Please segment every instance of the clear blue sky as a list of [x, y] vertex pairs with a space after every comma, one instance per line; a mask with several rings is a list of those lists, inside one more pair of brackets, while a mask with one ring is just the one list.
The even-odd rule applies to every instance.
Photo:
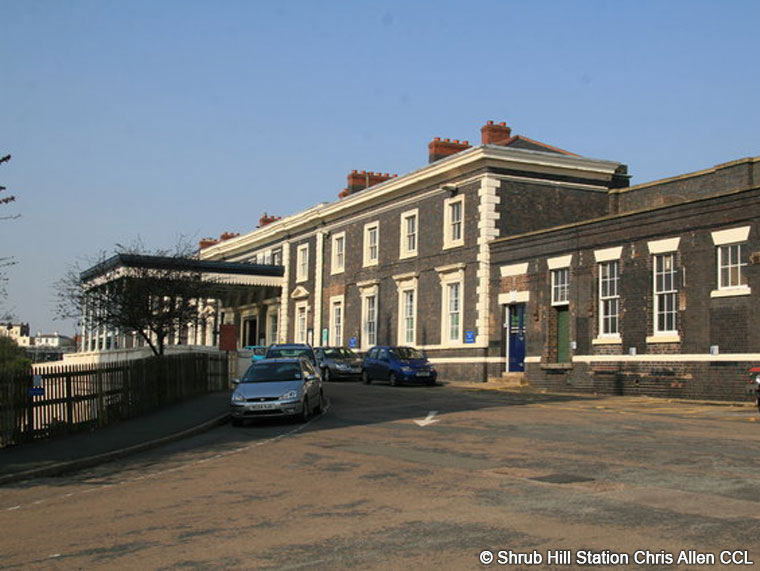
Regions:
[[149, 248], [171, 247], [182, 234], [193, 238], [253, 230], [263, 212], [286, 216], [319, 202], [335, 200], [352, 168], [403, 174], [426, 164], [428, 142], [435, 136], [479, 141], [479, 129], [487, 120], [506, 121], [516, 132], [583, 155], [627, 163], [635, 184], [688, 172], [742, 157], [760, 155], [758, 32], [760, 1], [484, 1], [480, 2], [348, 1], [78, 1], [0, 0], [0, 155], [12, 154], [14, 159], [0, 167], [0, 181], [18, 200], [0, 214], [19, 213], [20, 219], [0, 222], [0, 255], [13, 255], [19, 263], [7, 271], [9, 296], [4, 305], [35, 331], [73, 333], [73, 324], [54, 321], [53, 285], [72, 264], [140, 237]]

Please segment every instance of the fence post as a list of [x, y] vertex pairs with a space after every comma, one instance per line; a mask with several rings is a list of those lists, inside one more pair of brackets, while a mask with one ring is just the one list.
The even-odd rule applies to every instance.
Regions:
[[68, 426], [68, 430], [71, 431], [74, 425], [73, 410], [73, 402], [72, 379], [72, 375], [68, 372], [65, 376], [66, 404], [66, 412], [67, 416], [66, 421]]
[[105, 416], [105, 411], [103, 389], [102, 369], [99, 366], [96, 370], [96, 388], [97, 398], [98, 420], [98, 426], [104, 426], [109, 421]]

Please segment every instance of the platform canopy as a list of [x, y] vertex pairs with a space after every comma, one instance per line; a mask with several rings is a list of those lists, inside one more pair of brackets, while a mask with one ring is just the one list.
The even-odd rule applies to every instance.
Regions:
[[275, 293], [274, 288], [281, 288], [284, 281], [284, 267], [277, 265], [254, 264], [243, 262], [236, 262], [201, 260], [189, 258], [119, 253], [80, 273], [80, 281], [93, 287], [122, 278], [138, 274], [143, 276], [155, 269], [156, 273], [173, 272], [178, 277], [186, 274], [189, 279], [196, 279], [200, 275], [201, 280], [210, 282], [209, 292], [225, 306], [232, 305], [269, 297]]

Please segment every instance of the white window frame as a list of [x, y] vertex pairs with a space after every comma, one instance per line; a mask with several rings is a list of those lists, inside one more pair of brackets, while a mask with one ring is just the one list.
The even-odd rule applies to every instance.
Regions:
[[[744, 226], [711, 232], [712, 239], [716, 249], [716, 289], [711, 292], [711, 297], [722, 297], [746, 295], [751, 295], [751, 289], [748, 283], [746, 271], [748, 250], [747, 246], [751, 227]], [[738, 279], [736, 284], [731, 281], [724, 283], [723, 274], [724, 269], [728, 270], [730, 275], [732, 268], [736, 271]], [[735, 258], [731, 255], [735, 248], [736, 254]], [[728, 260], [725, 259], [728, 253]]]
[[[360, 346], [361, 350], [366, 351], [377, 344], [377, 340], [379, 319], [379, 280], [368, 280], [370, 281], [356, 283], [360, 291], [361, 301], [361, 331]], [[370, 308], [371, 300], [374, 300], [374, 313], [373, 320], [369, 320], [368, 312]]]
[[[337, 233], [332, 236], [331, 245], [331, 275], [342, 273], [345, 271], [346, 245], [346, 234], [344, 230], [343, 232]], [[341, 244], [342, 250], [339, 251], [338, 244]]]
[[[747, 288], [747, 277], [745, 268], [747, 267], [746, 250], [746, 242], [735, 243], [722, 245], [717, 246], [717, 262], [718, 270], [717, 274], [718, 286], [718, 290], [733, 290]], [[726, 275], [727, 279], [724, 279], [724, 272]], [[732, 274], [736, 273], [735, 278]]]
[[[398, 312], [396, 341], [398, 345], [416, 345], [417, 323], [418, 291], [418, 273], [410, 273], [406, 274], [393, 276], [397, 286]], [[408, 302], [410, 293], [412, 297], [410, 306]]]
[[267, 310], [267, 324], [266, 335], [268, 344], [279, 343], [279, 323], [280, 305], [272, 305]]
[[[418, 254], [419, 238], [419, 209], [413, 209], [402, 213], [400, 217], [400, 248], [399, 257], [402, 259], [413, 257]], [[414, 232], [410, 234], [408, 224], [410, 219], [414, 221]]]
[[[599, 338], [620, 338], [620, 259], [614, 259], [598, 262], [598, 296], [599, 318]], [[615, 273], [614, 277], [605, 276], [602, 269], [615, 267]], [[615, 326], [613, 331], [609, 326], [613, 319]], [[609, 310], [613, 303], [615, 308], [614, 312]], [[614, 283], [614, 294], [609, 290]], [[605, 291], [605, 285], [609, 286]]]
[[[444, 240], [443, 247], [445, 249], [457, 247], [464, 245], [465, 228], [465, 203], [463, 194], [444, 200], [443, 231]], [[453, 220], [452, 215], [455, 205], [459, 205], [459, 221]]]
[[[465, 293], [465, 280], [464, 263], [459, 263], [444, 267], [435, 268], [438, 273], [441, 286], [441, 326], [440, 337], [442, 346], [458, 346], [463, 344], [465, 315], [464, 307]], [[458, 305], [455, 312], [452, 307], [451, 290], [453, 285], [458, 286]], [[452, 315], [457, 315], [458, 321], [456, 335], [452, 335], [453, 330]]]
[[343, 346], [344, 318], [344, 296], [334, 296], [330, 298], [330, 314], [329, 318], [330, 326], [330, 334], [329, 341], [332, 346]]
[[551, 270], [551, 306], [565, 306], [569, 305], [570, 273], [570, 267], [564, 267]]
[[[678, 270], [677, 252], [665, 252], [653, 255], [653, 327], [654, 337], [678, 335], [678, 316], [679, 304], [677, 284]], [[661, 318], [666, 322], [661, 325]], [[670, 268], [666, 267], [669, 260]], [[667, 325], [670, 320], [671, 326]]]
[[[379, 223], [380, 222], [376, 221], [371, 223], [365, 224], [364, 229], [363, 252], [363, 266], [366, 267], [379, 265], [380, 230]], [[374, 233], [375, 241], [373, 245], [371, 241]]]
[[309, 311], [308, 302], [297, 302], [295, 305], [295, 314], [294, 337], [295, 343], [306, 343], [308, 334], [308, 315]]
[[296, 263], [296, 283], [303, 282], [308, 280], [309, 254], [309, 243], [299, 245], [297, 248]]
[[362, 297], [362, 349], [369, 349], [377, 344], [377, 327], [378, 297], [376, 293], [369, 293]]

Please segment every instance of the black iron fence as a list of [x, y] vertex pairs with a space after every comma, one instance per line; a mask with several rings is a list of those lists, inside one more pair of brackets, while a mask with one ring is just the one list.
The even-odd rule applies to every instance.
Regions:
[[100, 427], [124, 419], [139, 416], [159, 407], [205, 393], [222, 390], [228, 388], [228, 361], [224, 355], [192, 353], [94, 365], [47, 366], [13, 371], [0, 369], [0, 447], [55, 435]]

